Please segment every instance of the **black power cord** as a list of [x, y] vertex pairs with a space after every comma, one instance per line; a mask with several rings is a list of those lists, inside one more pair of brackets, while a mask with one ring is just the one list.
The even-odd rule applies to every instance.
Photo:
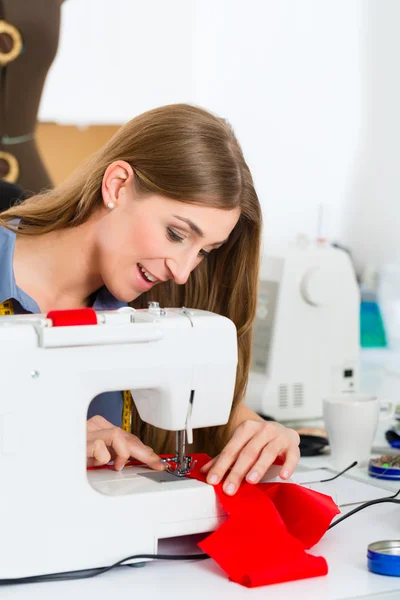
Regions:
[[[339, 518], [334, 521], [328, 528], [328, 530], [332, 529], [333, 527], [362, 510], [371, 506], [382, 503], [391, 503], [400, 504], [400, 499], [396, 499], [400, 493], [400, 489], [393, 495], [382, 498], [369, 501], [362, 504]], [[352, 468], [357, 465], [357, 461], [355, 461], [340, 472], [334, 476], [326, 479], [320, 480], [320, 483], [333, 481], [341, 476]]]
[[391, 503], [400, 504], [400, 499], [396, 499], [400, 492], [400, 488], [394, 495], [383, 498], [372, 500], [364, 503], [354, 509], [336, 520], [328, 527], [328, 531], [329, 530], [341, 522], [353, 515], [364, 509], [377, 504], [384, 503]]
[[10, 585], [57, 581], [76, 580], [80, 579], [91, 578], [104, 573], [120, 566], [135, 566], [135, 564], [124, 564], [128, 561], [139, 559], [151, 559], [179, 561], [182, 560], [202, 560], [210, 558], [207, 554], [203, 553], [195, 553], [197, 554], [185, 555], [144, 554], [134, 555], [123, 559], [110, 566], [85, 570], [34, 576], [30, 576], [21, 578], [0, 579], [0, 585]]
[[323, 479], [319, 481], [320, 483], [333, 481], [341, 476], [352, 468], [357, 465], [357, 461], [355, 461], [347, 467], [345, 469], [338, 473], [334, 476], [329, 478]]

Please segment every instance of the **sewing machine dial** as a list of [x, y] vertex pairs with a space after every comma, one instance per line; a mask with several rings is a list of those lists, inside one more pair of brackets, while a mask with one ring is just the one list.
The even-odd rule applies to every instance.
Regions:
[[330, 293], [330, 287], [332, 280], [330, 276], [329, 271], [318, 266], [315, 266], [308, 270], [304, 275], [300, 283], [300, 291], [301, 295], [306, 302], [314, 306], [322, 306], [328, 304]]

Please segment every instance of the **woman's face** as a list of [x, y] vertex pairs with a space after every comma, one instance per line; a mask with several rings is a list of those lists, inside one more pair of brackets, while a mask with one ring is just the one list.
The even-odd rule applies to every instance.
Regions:
[[[106, 208], [97, 224], [97, 246], [100, 274], [106, 287], [119, 300], [129, 302], [159, 283], [171, 279], [181, 285], [186, 282], [192, 270], [212, 252], [226, 241], [239, 219], [240, 213], [238, 209], [227, 211], [203, 205], [188, 204], [155, 195], [136, 200], [133, 196], [133, 186], [123, 185], [114, 196], [115, 208]], [[106, 206], [108, 197], [104, 200]]]

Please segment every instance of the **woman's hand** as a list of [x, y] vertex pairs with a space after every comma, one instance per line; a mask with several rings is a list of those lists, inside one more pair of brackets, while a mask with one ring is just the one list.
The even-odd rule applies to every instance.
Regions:
[[131, 458], [137, 459], [155, 470], [165, 470], [165, 467], [160, 458], [150, 447], [146, 446], [134, 435], [126, 432], [120, 428], [115, 426], [99, 415], [97, 415], [87, 420], [87, 466], [98, 466], [106, 464], [114, 459], [114, 468], [119, 471], [123, 468], [127, 461]]
[[296, 431], [287, 428], [277, 423], [269, 421], [245, 420], [236, 428], [231, 439], [219, 455], [203, 466], [202, 472], [207, 474], [207, 482], [214, 485], [219, 483], [226, 473], [230, 470], [223, 487], [225, 493], [231, 495], [235, 494], [244, 478], [250, 483], [258, 483], [278, 456], [284, 460], [280, 472], [280, 477], [287, 480], [292, 474], [300, 457], [299, 446], [300, 438]]

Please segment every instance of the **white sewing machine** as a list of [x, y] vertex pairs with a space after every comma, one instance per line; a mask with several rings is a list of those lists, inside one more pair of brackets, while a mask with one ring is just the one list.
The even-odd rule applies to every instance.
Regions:
[[183, 432], [187, 432], [190, 442], [191, 429], [224, 424], [228, 421], [234, 391], [237, 361], [236, 328], [229, 319], [202, 311], [183, 309], [160, 309], [154, 305], [144, 312], [127, 309], [97, 313], [98, 324], [57, 327], [45, 315], [26, 315], [0, 318], [0, 450], [1, 512], [0, 578], [17, 578], [106, 566], [131, 555], [157, 552], [158, 539], [214, 530], [225, 516], [216, 499], [213, 487], [198, 481], [143, 467], [126, 468], [121, 473], [110, 470], [86, 471], [86, 412], [91, 399], [101, 392], [130, 389], [141, 418], [154, 426], [178, 432], [177, 470], [190, 468], [185, 452]]
[[254, 326], [253, 355], [246, 402], [255, 411], [265, 416], [270, 416], [279, 421], [295, 421], [322, 417], [322, 400], [327, 395], [359, 390], [359, 291], [351, 261], [347, 253], [323, 243], [300, 241], [296, 244], [270, 248], [262, 264], [261, 269], [257, 314]]

